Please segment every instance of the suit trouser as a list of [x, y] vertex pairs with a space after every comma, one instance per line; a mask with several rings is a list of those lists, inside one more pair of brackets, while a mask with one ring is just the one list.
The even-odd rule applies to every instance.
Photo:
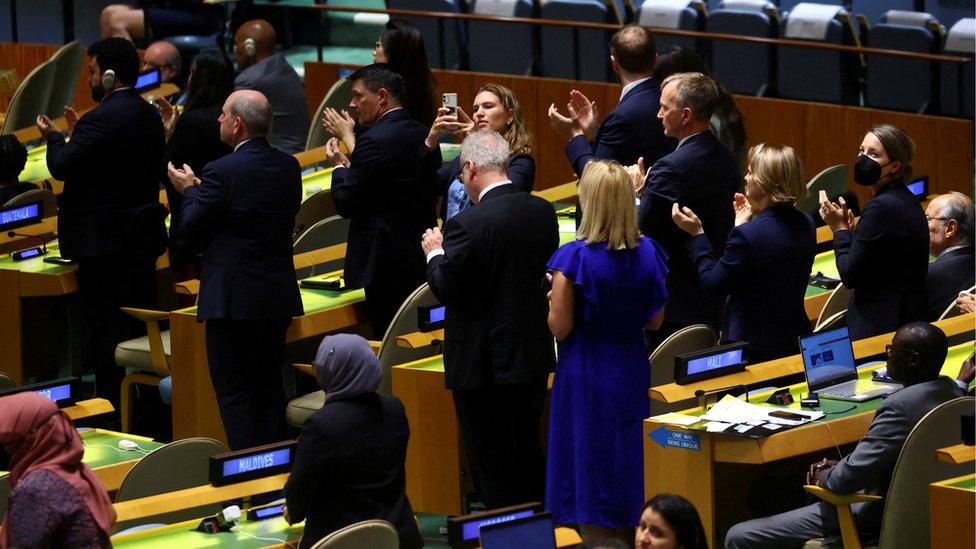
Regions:
[[488, 509], [536, 501], [543, 502], [545, 483], [545, 462], [540, 440], [540, 423], [546, 395], [546, 377], [539, 381], [474, 389], [453, 391], [453, 398], [464, 445], [476, 488]]
[[209, 367], [221, 417], [230, 449], [237, 450], [280, 441], [287, 438], [285, 415], [286, 400], [283, 387], [282, 368], [285, 358], [285, 335], [291, 319], [211, 319], [206, 322], [206, 338]]
[[150, 309], [156, 308], [155, 258], [120, 255], [108, 255], [82, 258], [78, 260], [78, 286], [84, 315], [89, 328], [89, 346], [85, 369], [95, 371], [96, 381], [96, 395], [110, 401], [119, 410], [120, 385], [124, 374], [123, 369], [117, 366], [114, 358], [116, 346], [121, 342], [145, 334], [145, 324], [120, 310], [122, 306]]
[[[836, 513], [832, 507], [823, 503], [815, 503], [791, 511], [767, 517], [751, 520], [737, 524], [730, 529], [725, 540], [725, 548], [736, 549], [766, 548], [770, 549], [791, 548], [801, 548], [810, 539], [825, 538], [826, 544], [839, 544], [837, 526], [825, 528], [824, 523], [825, 516], [831, 525], [837, 525]], [[871, 532], [859, 525], [861, 540], [877, 539], [877, 532]], [[856, 520], [863, 503], [857, 503], [851, 506]]]
[[388, 327], [392, 322], [396, 314], [403, 303], [424, 281], [410, 281], [380, 285], [369, 285], [364, 287], [366, 315], [372, 327], [375, 339], [382, 340]]

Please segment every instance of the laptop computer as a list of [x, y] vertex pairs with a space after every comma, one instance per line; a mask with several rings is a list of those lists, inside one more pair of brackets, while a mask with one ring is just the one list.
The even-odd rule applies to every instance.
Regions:
[[829, 399], [858, 402], [888, 395], [900, 389], [901, 385], [890, 383], [881, 383], [870, 380], [858, 380], [856, 366], [848, 328], [846, 326], [799, 337], [799, 344], [809, 391], [817, 393], [821, 399]]
[[556, 549], [555, 537], [552, 520], [550, 513], [540, 513], [531, 516], [491, 525], [487, 524], [480, 526], [480, 539], [482, 549]]

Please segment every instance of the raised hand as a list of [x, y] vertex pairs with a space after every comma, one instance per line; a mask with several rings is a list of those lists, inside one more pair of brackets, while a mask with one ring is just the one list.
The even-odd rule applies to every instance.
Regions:
[[672, 209], [672, 219], [680, 229], [693, 236], [704, 234], [701, 222], [697, 215], [689, 207], [681, 207], [678, 203], [674, 203]]
[[571, 90], [570, 95], [570, 101], [568, 108], [571, 116], [577, 120], [583, 133], [587, 140], [593, 140], [598, 130], [598, 114], [595, 102], [591, 102], [583, 93], [577, 90]]
[[735, 225], [737, 227], [749, 221], [753, 214], [752, 205], [744, 194], [740, 193], [734, 193], [733, 208], [735, 215], [734, 227]]
[[569, 139], [573, 138], [577, 135], [582, 135], [583, 131], [577, 119], [565, 116], [558, 112], [553, 102], [548, 109], [548, 115], [551, 127], [561, 135]]
[[843, 197], [839, 197], [839, 204], [830, 202], [824, 190], [819, 191], [820, 213], [821, 217], [830, 228], [832, 232], [843, 230], [849, 230], [853, 224], [853, 214], [848, 209]]

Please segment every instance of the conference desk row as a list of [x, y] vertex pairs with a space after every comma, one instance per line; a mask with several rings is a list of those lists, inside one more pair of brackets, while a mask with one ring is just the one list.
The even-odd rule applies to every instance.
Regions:
[[[445, 388], [443, 357], [439, 355], [391, 368], [393, 393], [403, 402], [411, 429], [406, 461], [407, 493], [416, 512], [456, 515], [463, 513], [462, 497], [465, 483], [470, 481], [463, 472], [461, 443], [451, 393]], [[662, 447], [648, 436], [660, 428], [681, 433], [685, 430], [647, 421], [645, 425], [645, 494], [649, 497], [663, 491], [680, 493], [689, 497], [697, 506], [709, 533], [714, 531], [713, 508], [716, 496], [712, 483], [714, 463], [723, 460], [739, 463], [763, 463], [814, 451], [830, 449], [833, 455], [834, 441], [822, 424], [778, 433], [763, 439], [712, 443], [717, 435], [697, 433], [699, 451]], [[717, 388], [740, 385], [755, 388], [770, 386], [773, 381], [803, 372], [799, 354], [782, 359], [748, 366], [743, 373], [681, 386], [692, 398], [696, 389], [712, 390]], [[971, 342], [954, 348], [943, 370], [954, 377], [962, 360], [971, 352], [976, 316], [971, 313], [936, 322], [950, 337]], [[859, 440], [866, 430], [877, 400], [842, 415], [829, 416], [833, 434], [839, 445]], [[855, 357], [860, 361], [883, 354], [894, 333], [890, 333], [854, 342]], [[662, 387], [651, 389], [651, 396], [657, 398], [655, 391], [672, 394]], [[804, 389], [800, 384], [790, 387], [795, 396]]]

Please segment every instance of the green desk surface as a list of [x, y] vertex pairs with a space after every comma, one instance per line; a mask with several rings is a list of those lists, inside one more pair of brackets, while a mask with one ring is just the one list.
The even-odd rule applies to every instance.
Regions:
[[[363, 301], [364, 297], [364, 289], [358, 289], [335, 291], [304, 288], [300, 288], [300, 295], [302, 300], [304, 311], [306, 315]], [[182, 313], [196, 314], [196, 307], [189, 307], [178, 311]]]
[[949, 484], [948, 487], [963, 489], [972, 491], [976, 491], [976, 477], [971, 476], [957, 482]]
[[[839, 274], [836, 266], [834, 250], [824, 252], [820, 253], [815, 256], [811, 271], [811, 274], [821, 273], [826, 276], [839, 279]], [[806, 292], [805, 297], [810, 297], [831, 291], [827, 289], [812, 285], [808, 285]]]
[[314, 194], [323, 190], [329, 190], [331, 187], [333, 167], [322, 169], [302, 176], [303, 196], [303, 200], [308, 198]]
[[[98, 429], [79, 431], [85, 448], [83, 462], [91, 468], [101, 467], [142, 458], [146, 454], [164, 445], [151, 439], [134, 435]], [[118, 442], [124, 439], [136, 442], [143, 451], [133, 450], [123, 450], [118, 447]]]
[[200, 520], [195, 520], [111, 538], [112, 545], [116, 548], [137, 547], [141, 549], [160, 548], [160, 549], [210, 547], [243, 548], [256, 548], [288, 542], [297, 542], [303, 530], [303, 523], [289, 526], [281, 516], [261, 521], [239, 523], [234, 532], [223, 532], [216, 534], [207, 534], [194, 531]]
[[47, 245], [48, 255], [21, 261], [13, 261], [12, 256], [8, 254], [0, 256], [0, 270], [13, 270], [27, 273], [31, 273], [53, 275], [57, 275], [78, 269], [76, 265], [61, 265], [43, 262], [44, 257], [58, 256], [59, 252], [58, 242], [52, 242]]
[[47, 167], [46, 158], [46, 145], [33, 148], [29, 151], [27, 161], [24, 169], [19, 176], [19, 180], [25, 182], [38, 182], [52, 177]]
[[444, 372], [443, 355], [437, 355], [422, 361], [408, 365], [395, 366], [396, 368], [400, 368], [412, 370], [417, 370], [437, 372]]
[[559, 243], [560, 246], [564, 245], [576, 239], [576, 232], [575, 219], [572, 218], [558, 217]]

